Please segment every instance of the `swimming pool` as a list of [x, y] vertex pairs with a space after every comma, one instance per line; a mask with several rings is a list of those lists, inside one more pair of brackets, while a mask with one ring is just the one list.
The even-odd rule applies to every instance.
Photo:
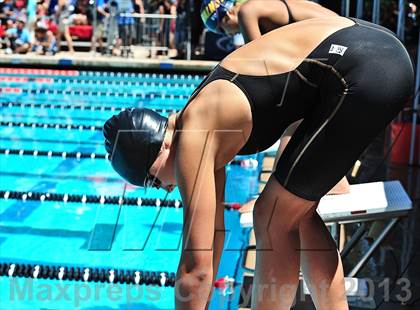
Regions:
[[[39, 69], [0, 68], [0, 142], [0, 309], [173, 309], [173, 283], [180, 253], [180, 242], [182, 226], [182, 203], [177, 189], [165, 199], [165, 191], [153, 189], [146, 190], [125, 184], [113, 170], [105, 155], [101, 126], [106, 119], [124, 108], [142, 106], [155, 109], [164, 114], [172, 113], [183, 107], [188, 97], [202, 79], [202, 75], [165, 73], [145, 73]], [[259, 168], [253, 165], [246, 165], [250, 159], [259, 160], [254, 156], [241, 156], [227, 167], [225, 223], [227, 231], [225, 248], [217, 278], [228, 276], [236, 279], [235, 291], [232, 295], [217, 289], [214, 295], [210, 309], [237, 309], [242, 271], [241, 267], [242, 249], [247, 243], [248, 230], [240, 228], [238, 211], [231, 207], [244, 202], [257, 191]]]

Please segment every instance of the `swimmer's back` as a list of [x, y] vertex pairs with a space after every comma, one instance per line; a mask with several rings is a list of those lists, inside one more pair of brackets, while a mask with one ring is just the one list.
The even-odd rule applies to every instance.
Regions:
[[[354, 21], [344, 17], [322, 17], [302, 21], [298, 23], [294, 23], [274, 30], [247, 44], [230, 54], [221, 62], [222, 66], [229, 70], [240, 74], [251, 75], [267, 75], [288, 72], [296, 68], [319, 44], [323, 40], [338, 30], [354, 25]], [[246, 67], [243, 62], [247, 63]]]

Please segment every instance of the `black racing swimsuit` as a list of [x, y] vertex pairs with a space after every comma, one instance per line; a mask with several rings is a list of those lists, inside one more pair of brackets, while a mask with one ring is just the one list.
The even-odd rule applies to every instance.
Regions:
[[289, 191], [305, 199], [317, 201], [324, 195], [345, 175], [368, 145], [400, 111], [413, 92], [414, 76], [412, 64], [406, 49], [392, 32], [380, 26], [353, 18], [355, 25], [341, 29], [324, 39], [296, 69], [285, 73], [263, 76], [253, 76], [234, 73], [218, 65], [196, 89], [190, 100], [206, 85], [215, 80], [228, 80], [241, 89], [248, 99], [252, 112], [253, 124], [251, 136], [238, 154], [251, 154], [265, 150], [276, 142], [291, 123], [303, 119], [280, 158], [274, 172], [276, 179]]

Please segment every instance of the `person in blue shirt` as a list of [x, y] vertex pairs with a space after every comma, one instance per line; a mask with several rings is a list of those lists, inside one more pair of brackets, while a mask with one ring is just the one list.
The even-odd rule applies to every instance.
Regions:
[[25, 27], [26, 22], [25, 18], [21, 16], [16, 20], [15, 27], [11, 28], [6, 31], [6, 47], [7, 45], [6, 53], [8, 54], [15, 53], [24, 54], [28, 52], [30, 48], [30, 33]]
[[130, 0], [116, 0], [119, 15], [118, 18], [118, 32], [119, 38], [117, 46], [121, 46], [121, 56], [128, 57], [130, 53], [130, 47], [132, 40], [134, 29], [134, 18], [130, 14], [135, 12], [133, 2]]

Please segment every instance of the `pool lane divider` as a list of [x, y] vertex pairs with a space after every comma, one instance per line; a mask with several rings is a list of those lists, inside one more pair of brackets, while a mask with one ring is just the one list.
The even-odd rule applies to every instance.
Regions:
[[59, 76], [73, 76], [71, 77], [79, 76], [80, 72], [76, 70], [66, 70], [48, 69], [26, 68], [0, 68], [0, 73], [2, 74], [6, 73], [7, 74], [11, 74], [32, 75], [40, 75]]
[[52, 128], [57, 129], [78, 130], [84, 130], [97, 131], [102, 130], [102, 126], [89, 125], [75, 124], [66, 124], [40, 123], [26, 122], [22, 122], [1, 121], [0, 126], [16, 127], [20, 127], [41, 128], [47, 129]]
[[76, 79], [64, 79], [60, 78], [32, 77], [6, 76], [0, 76], [0, 83], [6, 84], [9, 83], [22, 83], [21, 88], [26, 87], [30, 82], [49, 84], [55, 83], [63, 85], [69, 85], [69, 84], [74, 86], [78, 85], [83, 86], [117, 86], [140, 87], [155, 87], [178, 88], [194, 88], [198, 86], [199, 82], [192, 83], [188, 83], [179, 81], [157, 82], [151, 82], [141, 81], [133, 79], [127, 80], [108, 80]]
[[[109, 160], [109, 154], [84, 153], [80, 152], [72, 152], [48, 151], [34, 150], [12, 149], [8, 149], [0, 148], [0, 154], [8, 155], [31, 156], [35, 157], [40, 156], [55, 157], [70, 158], [83, 159], [87, 158], [96, 159], [104, 159]], [[250, 168], [254, 169], [258, 167], [258, 160], [251, 158], [245, 159], [235, 159], [231, 161], [228, 165], [240, 166], [246, 168]]]
[[[0, 199], [8, 200], [9, 199], [25, 201], [39, 201], [41, 202], [48, 201], [79, 203], [106, 204], [135, 206], [158, 207], [183, 208], [183, 204], [182, 201], [174, 199], [168, 199], [164, 200], [157, 198], [131, 197], [112, 196], [96, 195], [61, 194], [57, 193], [41, 192], [8, 191], [0, 190]], [[227, 210], [232, 211], [240, 209], [241, 204], [233, 202], [235, 203], [225, 203], [224, 207]]]
[[17, 76], [0, 76], [0, 83], [3, 82], [22, 83], [34, 82], [41, 83], [53, 83], [55, 79], [51, 78], [33, 78], [25, 76], [21, 77]]
[[[0, 107], [11, 107], [30, 108], [53, 109], [69, 110], [94, 111], [121, 111], [127, 108], [123, 107], [95, 106], [96, 105], [89, 106], [83, 105], [61, 104], [52, 104], [30, 103], [22, 103], [8, 102], [0, 103]], [[159, 113], [175, 113], [179, 111], [175, 109], [152, 109]]]
[[14, 87], [9, 87], [7, 88], [0, 88], [0, 93], [15, 93], [24, 95], [27, 94], [32, 94], [39, 95], [43, 94], [50, 95], [58, 95], [81, 96], [92, 96], [115, 97], [119, 97], [126, 98], [131, 97], [143, 99], [179, 99], [184, 100], [188, 99], [191, 95], [181, 95], [169, 94], [154, 92], [147, 93], [141, 92], [116, 92], [109, 89], [106, 91], [95, 91], [73, 90], [75, 89], [69, 90], [65, 89], [63, 90], [51, 89], [47, 88], [43, 89], [26, 89]]
[[36, 157], [37, 156], [58, 157], [67, 158], [75, 158], [79, 159], [83, 158], [100, 159], [104, 159], [109, 160], [109, 154], [84, 153], [79, 152], [75, 152], [43, 151], [39, 150], [7, 149], [0, 149], [0, 154], [9, 155], [32, 156]]
[[101, 71], [81, 70], [83, 71], [75, 70], [54, 70], [48, 69], [26, 68], [0, 68], [0, 74], [17, 75], [21, 75], [25, 76], [32, 75], [37, 75], [50, 76], [62, 78], [76, 78], [78, 79], [87, 77], [88, 78], [108, 78], [129, 79], [138, 78], [155, 79], [192, 80], [199, 81], [203, 79], [206, 75], [186, 74], [180, 74], [176, 73], [172, 74], [168, 73], [143, 73], [125, 72]]
[[13, 277], [20, 277], [38, 279], [64, 280], [90, 282], [115, 283], [137, 285], [156, 285], [164, 287], [174, 287], [176, 276], [174, 272], [158, 271], [132, 270], [128, 270], [104, 268], [96, 268], [53, 265], [31, 264], [0, 262], [0, 276]]

